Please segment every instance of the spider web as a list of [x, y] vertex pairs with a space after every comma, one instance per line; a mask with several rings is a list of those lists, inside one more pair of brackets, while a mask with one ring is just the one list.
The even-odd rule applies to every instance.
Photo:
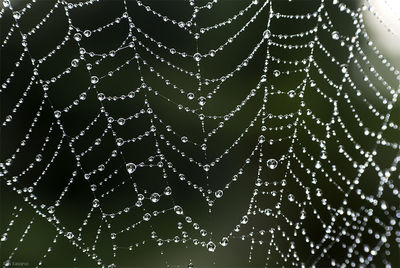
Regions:
[[227, 266], [399, 266], [400, 223], [399, 192], [400, 134], [399, 71], [373, 43], [363, 17], [371, 12], [392, 35], [399, 34], [374, 11], [374, 1], [357, 2], [333, 1], [139, 1], [6, 1], [1, 8], [1, 173], [1, 260], [4, 266], [167, 266], [184, 267]]

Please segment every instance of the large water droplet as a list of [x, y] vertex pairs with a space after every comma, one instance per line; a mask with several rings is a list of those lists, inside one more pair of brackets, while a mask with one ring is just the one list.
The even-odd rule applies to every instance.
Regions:
[[143, 220], [145, 221], [149, 221], [151, 217], [151, 214], [150, 213], [146, 213], [145, 215], [144, 213]]
[[193, 56], [194, 59], [198, 62], [201, 60], [202, 56], [200, 53], [195, 53]]
[[194, 93], [191, 92], [187, 94], [187, 98], [190, 100], [193, 100], [195, 96]]
[[57, 109], [54, 113], [55, 118], [57, 118], [57, 119], [61, 117], [61, 112], [58, 110]]
[[93, 207], [97, 208], [98, 207], [100, 206], [100, 201], [98, 199], [94, 199], [92, 203]]
[[21, 15], [18, 11], [14, 11], [13, 14], [14, 19], [18, 20], [19, 18], [20, 20]]
[[53, 206], [49, 206], [51, 207], [47, 207], [49, 208], [47, 209], [50, 214], [53, 214], [55, 211], [55, 207]]
[[348, 65], [346, 64], [342, 64], [341, 67], [341, 72], [343, 73], [347, 73], [348, 71]]
[[271, 36], [271, 31], [269, 30], [265, 30], [263, 34], [264, 36], [264, 38], [270, 38]]
[[81, 41], [82, 37], [83, 36], [79, 33], [75, 33], [74, 35], [74, 39], [78, 42]]
[[136, 170], [136, 165], [133, 163], [127, 163], [126, 166], [127, 171], [130, 175], [131, 174]]
[[150, 200], [154, 203], [158, 202], [160, 199], [160, 195], [157, 193], [152, 193], [150, 197]]
[[227, 237], [223, 237], [220, 243], [221, 245], [225, 247], [226, 246], [228, 245], [229, 239]]
[[71, 232], [67, 232], [66, 236], [68, 239], [72, 239], [74, 236], [75, 235]]
[[206, 98], [202, 96], [198, 98], [198, 101], [199, 105], [204, 106], [206, 103]]
[[181, 215], [183, 214], [183, 210], [182, 207], [181, 207], [177, 205], [175, 207], [174, 205], [174, 210], [176, 214]]
[[78, 67], [79, 65], [79, 59], [73, 59], [71, 62], [71, 66], [74, 67]]
[[36, 162], [41, 162], [42, 160], [42, 156], [43, 155], [39, 154], [38, 155], [37, 154], [35, 158]]
[[279, 162], [275, 159], [270, 159], [268, 160], [267, 161], [267, 166], [271, 169], [275, 169], [277, 167], [278, 163]]
[[223, 191], [222, 190], [218, 190], [215, 192], [215, 196], [218, 198], [221, 198], [223, 195]]
[[216, 245], [212, 242], [211, 241], [207, 243], [207, 247], [208, 251], [213, 252], [215, 251], [216, 247]]
[[91, 79], [91, 83], [93, 84], [97, 84], [99, 80], [100, 79], [96, 76], [92, 76]]
[[172, 194], [172, 190], [170, 186], [167, 186], [164, 190], [164, 194], [168, 196]]

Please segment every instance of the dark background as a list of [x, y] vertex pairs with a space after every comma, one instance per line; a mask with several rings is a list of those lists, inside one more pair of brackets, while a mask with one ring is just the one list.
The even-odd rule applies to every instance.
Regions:
[[[330, 167], [333, 163], [346, 179], [353, 181], [357, 171], [337, 150], [341, 144], [353, 160], [360, 164], [366, 161], [360, 150], [356, 150], [338, 123], [332, 124], [337, 137], [327, 140], [328, 161], [322, 161], [323, 172], [314, 168], [321, 149], [301, 127], [293, 150], [306, 167], [293, 162], [292, 170], [305, 186], [310, 187], [313, 207], [306, 206], [307, 215], [297, 237], [293, 236], [294, 229], [282, 217], [254, 216], [230, 239], [227, 247], [218, 246], [213, 254], [200, 245], [194, 246], [192, 241], [164, 243], [160, 248], [151, 236], [153, 230], [163, 239], [172, 239], [186, 231], [191, 239], [218, 242], [233, 230], [247, 210], [257, 176], [259, 152], [255, 154], [235, 183], [210, 207], [201, 192], [183, 181], [166, 166], [168, 160], [195, 185], [215, 191], [230, 182], [257, 143], [261, 126], [260, 119], [249, 130], [239, 144], [208, 173], [171, 150], [162, 140], [151, 135], [140, 141], [117, 148], [114, 137], [108, 132], [101, 145], [81, 159], [82, 169], [78, 168], [66, 137], [59, 150], [57, 146], [62, 135], [54, 117], [54, 110], [62, 110], [87, 90], [87, 98], [61, 116], [60, 121], [67, 135], [74, 137], [98, 115], [102, 105], [97, 99], [97, 92], [102, 92], [107, 96], [116, 96], [137, 90], [142, 84], [136, 59], [109, 78], [108, 73], [136, 55], [134, 48], [127, 48], [95, 65], [98, 56], [84, 56], [94, 67], [88, 72], [83, 61], [68, 74], [50, 84], [47, 98], [31, 137], [1, 179], [1, 233], [5, 232], [13, 215], [15, 206], [23, 208], [5, 241], [1, 242], [1, 262], [5, 261], [17, 246], [12, 262], [36, 266], [50, 245], [52, 249], [42, 264], [49, 267], [94, 267], [97, 263], [81, 251], [86, 247], [107, 265], [114, 263], [122, 267], [165, 266], [184, 267], [191, 263], [196, 267], [293, 266], [297, 263], [329, 267], [333, 258], [337, 263], [352, 262], [358, 266], [360, 256], [366, 258], [365, 245], [374, 248], [380, 240], [373, 235], [386, 233], [381, 224], [374, 221], [377, 217], [386, 226], [394, 219], [392, 235], [371, 262], [377, 266], [385, 266], [385, 259], [395, 267], [399, 266], [398, 225], [399, 197], [386, 184], [376, 206], [356, 193], [359, 188], [368, 198], [375, 196], [381, 179], [371, 165], [359, 179], [359, 185], [346, 197], [328, 179], [332, 179], [347, 192], [349, 187]], [[229, 25], [206, 33], [198, 41], [177, 26], [165, 22], [148, 12], [135, 1], [127, 1], [128, 12], [136, 26], [168, 47], [194, 55], [197, 46], [203, 54], [223, 43], [240, 29], [262, 5], [262, 1]], [[1, 129], [0, 161], [4, 163], [15, 151], [26, 134], [43, 98], [43, 85], [69, 67], [72, 59], [79, 57], [79, 47], [72, 38], [40, 66], [39, 76], [43, 83], [34, 84], [10, 123]], [[268, 92], [287, 91], [296, 87], [304, 78], [304, 73], [273, 75], [273, 70], [293, 70], [305, 65], [295, 66], [271, 61], [268, 66], [267, 81], [250, 101], [208, 141], [207, 159], [216, 159], [243, 132], [261, 107], [265, 86]], [[286, 199], [288, 194], [294, 194], [297, 201], [306, 201], [306, 194], [286, 168], [287, 160], [282, 161], [274, 171], [266, 168], [265, 162], [270, 158], [278, 159], [288, 151], [290, 140], [263, 145], [261, 180], [270, 185], [259, 187], [259, 191], [277, 191], [277, 196], [258, 194], [256, 198], [259, 208], [276, 210], [275, 205], [280, 202], [282, 215], [297, 222], [301, 209]], [[105, 110], [114, 118], [127, 117], [147, 108], [144, 104], [146, 99], [153, 110], [166, 125], [171, 125], [176, 132], [201, 145], [204, 138], [198, 116], [178, 109], [176, 105], [142, 87], [133, 99], [103, 102]], [[204, 106], [203, 113], [207, 115], [224, 115], [234, 109], [256, 86], [263, 72], [267, 47], [264, 43], [246, 67], [222, 84], [217, 94]], [[266, 29], [269, 13], [269, 4], [243, 33], [214, 57], [201, 59], [201, 76], [208, 78], [219, 77], [232, 71], [252, 50]], [[169, 99], [198, 110], [197, 97], [211, 92], [217, 84], [203, 85], [202, 93], [198, 92], [196, 79], [159, 62], [136, 42], [136, 52], [150, 65], [179, 87], [197, 95], [192, 102], [177, 90], [167, 85], [141, 63], [141, 73], [147, 85]], [[1, 52], [1, 85], [15, 69], [13, 80], [1, 93], [1, 123], [5, 120], [26, 89], [33, 72], [28, 54], [17, 69], [14, 65], [23, 50], [20, 34], [16, 31]], [[376, 137], [364, 136], [364, 127], [359, 127], [343, 95], [336, 97], [337, 89], [329, 85], [315, 67], [310, 67], [310, 75], [322, 92], [338, 101], [339, 113], [350, 133], [364, 150], [377, 152], [374, 161], [384, 170], [390, 169], [399, 150], [376, 145]], [[30, 57], [40, 60], [61, 43], [69, 28], [64, 9], [60, 5], [37, 32], [27, 38]], [[347, 69], [363, 95], [358, 97], [348, 83], [343, 83], [343, 92], [347, 93], [359, 117], [371, 131], [379, 132], [383, 121], [369, 111], [361, 97], [366, 99], [384, 115], [387, 111], [368, 86], [358, 68], [352, 64]], [[82, 29], [95, 29], [112, 21], [124, 12], [123, 1], [109, 0], [69, 10], [74, 27]], [[99, 55], [115, 50], [128, 35], [128, 21], [123, 21], [81, 40], [80, 46]], [[325, 123], [332, 118], [333, 106], [306, 82], [304, 98], [306, 106], [299, 117], [318, 138], [325, 139], [326, 131], [306, 114], [307, 107]], [[224, 1], [199, 11], [193, 31], [223, 21], [248, 5], [249, 1]], [[369, 69], [372, 64], [393, 88], [398, 89], [398, 80], [383, 65], [362, 37], [360, 43], [369, 58], [370, 64], [363, 63], [359, 54], [355, 53], [377, 89], [387, 98], [391, 95]], [[316, 194], [317, 187], [334, 210], [343, 207], [345, 214], [333, 226], [339, 241], [327, 241], [311, 255], [310, 243], [301, 232], [303, 227], [310, 241], [318, 244], [325, 232], [320, 220], [331, 223], [331, 212]], [[193, 9], [187, 1], [142, 1], [153, 9], [177, 21], [188, 21]], [[111, 214], [133, 206], [130, 212], [103, 221], [99, 210], [95, 210], [83, 228], [81, 241], [69, 240], [62, 233], [52, 246], [57, 231], [55, 226], [62, 226], [75, 234], [89, 212], [93, 198], [108, 193], [100, 199], [102, 212]], [[111, 240], [110, 234], [121, 230], [140, 220], [144, 213], [172, 208], [176, 204], [182, 205], [185, 214], [209, 233], [203, 237], [181, 216], [168, 211]], [[113, 129], [118, 137], [133, 138], [149, 130], [153, 116], [145, 114], [120, 126], [113, 122]], [[30, 31], [49, 11], [56, 2], [38, 0], [18, 22], [22, 32]], [[316, 25], [316, 18], [308, 20], [271, 19], [271, 33], [291, 34], [308, 30]], [[348, 14], [340, 13], [337, 7], [328, 2], [325, 8], [342, 40], [355, 34], [356, 28]], [[301, 14], [316, 11], [320, 1], [272, 1], [275, 12], [286, 14]], [[267, 112], [278, 115], [296, 111], [300, 106], [299, 97], [289, 98], [284, 95], [268, 95]], [[187, 70], [197, 72], [193, 57], [182, 58], [159, 48], [134, 29], [137, 39], [170, 62]], [[317, 36], [337, 61], [346, 62], [349, 51], [337, 41], [332, 40], [330, 32], [322, 27], [327, 22], [325, 16], [319, 26]], [[74, 143], [75, 151], [81, 152], [88, 148], [107, 126], [106, 118], [102, 113], [96, 124]], [[165, 158], [162, 162], [168, 177], [163, 179], [162, 168], [139, 167], [130, 177], [123, 162], [148, 163], [147, 157], [156, 154], [156, 141]], [[344, 73], [316, 46], [314, 58], [326, 75], [340, 85]], [[155, 120], [157, 131], [197, 161], [204, 162], [204, 153], [189, 143], [184, 144]], [[283, 60], [301, 60], [309, 55], [309, 49], [291, 50], [270, 46], [270, 55]], [[172, 188], [172, 196], [162, 196], [158, 203], [152, 204], [146, 197], [141, 208], [134, 207], [138, 197], [133, 184], [147, 197], [154, 192], [162, 193], [167, 184]], [[14, 183], [6, 183], [33, 163], [53, 122], [55, 126], [41, 161]], [[60, 223], [50, 223], [42, 216], [61, 194], [71, 178], [75, 177], [55, 213]], [[84, 179], [84, 173], [98, 168], [116, 149], [123, 153], [112, 159], [104, 171], [92, 175], [89, 181]], [[1, 40], [5, 39], [14, 20], [8, 8], [1, 19]], [[263, 132], [267, 140], [292, 135], [294, 129]], [[278, 127], [293, 123], [295, 119], [266, 119], [267, 127]], [[400, 140], [399, 130], [389, 129], [382, 134], [386, 140], [396, 143]], [[58, 155], [30, 194], [28, 188], [37, 180], [56, 151]], [[304, 44], [312, 40], [312, 36], [283, 40], [284, 44]], [[389, 120], [400, 125], [399, 106], [396, 102]], [[98, 184], [115, 170], [120, 171], [92, 193], [90, 184]], [[286, 254], [294, 241], [299, 260], [290, 253], [286, 261], [276, 247]], [[206, 133], [216, 127], [220, 120], [205, 119]], [[392, 186], [399, 188], [399, 171], [394, 171], [389, 179]], [[22, 243], [18, 241], [31, 219], [34, 223]], [[357, 235], [361, 240], [350, 257], [346, 256]], [[15, 11], [24, 8], [26, 1], [11, 1]], [[99, 225], [102, 229], [95, 250], [91, 249]], [[270, 228], [276, 228], [275, 245], [270, 246]], [[101, 78], [95, 89], [90, 83], [91, 74]], [[252, 236], [255, 240], [252, 262], [248, 262]], [[360, 6], [357, 1], [348, 1], [347, 8], [355, 10]], [[316, 172], [317, 184], [313, 183], [307, 167]], [[346, 214], [347, 209], [358, 214], [355, 220]], [[388, 210], [379, 209], [383, 199], [387, 204]], [[286, 177], [287, 185], [273, 184]], [[314, 160], [301, 151], [304, 145]], [[288, 241], [282, 235], [283, 231], [292, 238]], [[318, 260], [325, 247], [329, 251]], [[374, 210], [372, 217], [367, 214], [368, 208]], [[194, 1], [200, 7], [208, 2]], [[178, 229], [178, 222], [183, 222], [183, 230]], [[154, 164], [160, 163], [160, 157], [155, 157]], [[345, 228], [347, 235], [338, 235]], [[112, 250], [114, 243], [119, 247], [116, 251]], [[273, 42], [283, 42], [273, 36]]]

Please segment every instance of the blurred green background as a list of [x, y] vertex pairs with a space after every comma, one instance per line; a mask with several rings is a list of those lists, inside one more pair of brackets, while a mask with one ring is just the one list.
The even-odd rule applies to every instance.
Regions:
[[[209, 162], [222, 154], [246, 129], [261, 107], [265, 89], [269, 92], [265, 112], [277, 115], [295, 112], [300, 108], [299, 95], [292, 98], [275, 92], [288, 92], [298, 86], [306, 75], [293, 70], [304, 68], [304, 64], [292, 65], [283, 63], [309, 57], [310, 49], [284, 49], [264, 42], [245, 67], [221, 84], [220, 88], [201, 110], [196, 99], [213, 91], [219, 83], [203, 84], [199, 92], [196, 78], [183, 73], [156, 59], [145, 47], [177, 66], [195, 73], [197, 69], [194, 58], [174, 55], [145, 38], [144, 33], [171, 48], [193, 55], [197, 49], [203, 55], [219, 46], [239, 31], [265, 3], [261, 1], [231, 23], [206, 33], [197, 41], [184, 30], [152, 14], [134, 0], [127, 0], [128, 13], [139, 32], [134, 30], [135, 48], [127, 48], [95, 65], [101, 54], [116, 50], [128, 36], [129, 25], [126, 19], [82, 39], [79, 45], [96, 56], [84, 55], [91, 67], [90, 75], [84, 61], [49, 86], [48, 97], [28, 142], [3, 174], [1, 182], [1, 233], [5, 232], [11, 219], [15, 222], [5, 241], [1, 242], [1, 262], [6, 261], [12, 253], [12, 266], [36, 266], [50, 246], [43, 267], [92, 267], [98, 265], [95, 259], [100, 257], [102, 266], [114, 263], [119, 267], [186, 267], [191, 263], [196, 267], [294, 266], [302, 261], [306, 266], [331, 267], [333, 258], [338, 263], [358, 263], [361, 256], [366, 256], [365, 245], [373, 248], [380, 242], [374, 234], [384, 234], [391, 219], [397, 220], [387, 244], [371, 262], [380, 268], [387, 261], [399, 267], [398, 222], [399, 197], [385, 184], [383, 194], [374, 206], [355, 192], [359, 188], [367, 197], [376, 195], [380, 180], [375, 169], [368, 167], [354, 190], [346, 198], [329, 179], [347, 192], [349, 187], [341, 177], [353, 181], [358, 172], [338, 149], [341, 144], [353, 160], [362, 165], [366, 161], [360, 150], [356, 150], [339, 123], [333, 123], [332, 130], [337, 136], [326, 140], [328, 161], [322, 161], [323, 172], [315, 169], [315, 162], [320, 156], [320, 147], [301, 126], [298, 131], [294, 151], [305, 167], [290, 159], [292, 170], [305, 186], [310, 187], [313, 207], [306, 206], [307, 217], [294, 237], [295, 228], [283, 218], [251, 214], [249, 222], [236, 232], [232, 231], [247, 212], [257, 177], [259, 151], [254, 154], [235, 183], [210, 207], [201, 192], [178, 178], [182, 172], [192, 184], [215, 192], [229, 183], [249, 156], [261, 133], [267, 140], [293, 136], [293, 129], [261, 132], [261, 119], [257, 120], [240, 141], [208, 174], [167, 146], [160, 134], [196, 161]], [[376, 144], [376, 137], [365, 136], [343, 96], [322, 77], [325, 73], [334, 83], [342, 85], [359, 117], [370, 131], [380, 132], [383, 121], [372, 113], [361, 99], [367, 99], [382, 115], [388, 112], [365, 81], [358, 67], [353, 63], [348, 66], [350, 76], [363, 96], [358, 96], [348, 83], [342, 83], [343, 72], [315, 43], [314, 58], [323, 73], [314, 66], [310, 66], [310, 78], [316, 82], [317, 87], [311, 87], [308, 80], [305, 86], [303, 114], [293, 118], [265, 119], [266, 127], [284, 127], [299, 118], [318, 139], [326, 139], [326, 130], [306, 114], [307, 108], [325, 124], [331, 120], [334, 106], [315, 89], [338, 101], [339, 114], [351, 135], [365, 151], [377, 150], [375, 161], [384, 171], [392, 167], [399, 150]], [[116, 136], [129, 139], [145, 133], [153, 123], [157, 129], [157, 139], [152, 135], [118, 148], [110, 132], [105, 135], [101, 144], [81, 159], [82, 169], [78, 168], [67, 137], [57, 150], [62, 134], [54, 119], [54, 110], [63, 110], [86, 91], [87, 97], [61, 116], [60, 121], [67, 135], [75, 137], [100, 113], [101, 105], [97, 98], [97, 91], [109, 96], [120, 96], [140, 88], [133, 99], [104, 101], [104, 108], [112, 118], [128, 117], [150, 106], [158, 118], [191, 141], [201, 144], [205, 138], [199, 116], [177, 108], [178, 103], [207, 115], [224, 115], [234, 110], [258, 83], [262, 75], [268, 48], [271, 56], [282, 61], [269, 60], [266, 81], [242, 109], [207, 141], [207, 161], [203, 152], [190, 143], [184, 144], [148, 113], [127, 122], [122, 126], [112, 123]], [[341, 46], [341, 40], [354, 36], [357, 28], [349, 14], [339, 11], [338, 6], [327, 1], [325, 9], [341, 39], [333, 41], [326, 15], [317, 25], [317, 19], [301, 20], [271, 18], [272, 42], [288, 44], [308, 44], [315, 35], [289, 39], [274, 36], [304, 32], [318, 25], [317, 37], [338, 62], [347, 62], [349, 41]], [[275, 210], [279, 202], [282, 215], [295, 222], [299, 220], [301, 209], [286, 199], [292, 193], [299, 202], [307, 201], [306, 194], [287, 169], [288, 159], [281, 161], [276, 169], [270, 171], [265, 164], [268, 159], [278, 159], [288, 152], [291, 139], [271, 144], [265, 142], [262, 146], [262, 185], [258, 191], [277, 192], [276, 196], [260, 194], [256, 196], [258, 208]], [[269, 3], [243, 32], [214, 57], [200, 60], [201, 78], [218, 78], [231, 72], [247, 57], [261, 39], [270, 15]], [[15, 69], [11, 83], [1, 93], [1, 123], [5, 120], [24, 92], [33, 74], [30, 58], [26, 55], [17, 69], [14, 65], [22, 53], [21, 36], [16, 29], [1, 52], [1, 85]], [[5, 162], [14, 152], [24, 138], [43, 99], [42, 85], [35, 83], [11, 122], [1, 129], [0, 162]], [[61, 3], [37, 32], [27, 38], [30, 57], [37, 60], [49, 54], [65, 37], [70, 26]], [[69, 10], [71, 21], [76, 28], [93, 30], [113, 21], [124, 13], [124, 1], [106, 0]], [[202, 28], [224, 21], [249, 5], [251, 1], [223, 0], [208, 8], [200, 10], [191, 29], [195, 32]], [[44, 84], [65, 70], [79, 54], [78, 43], [71, 38], [39, 67], [39, 76]], [[396, 76], [386, 68], [362, 36], [359, 43], [370, 61], [367, 65], [354, 47], [353, 52], [379, 92], [386, 98], [392, 96], [370, 70], [371, 65], [380, 72], [389, 85], [398, 91], [399, 85]], [[161, 1], [149, 0], [142, 3], [178, 22], [189, 20], [194, 8], [187, 1]], [[321, 202], [322, 197], [334, 209], [344, 208], [359, 213], [356, 220], [346, 215], [337, 219], [333, 229], [338, 241], [326, 241], [311, 254], [310, 240], [317, 245], [326, 231], [321, 222], [331, 223], [331, 211]], [[182, 206], [186, 215], [208, 232], [204, 237], [180, 216], [170, 210], [111, 240], [110, 234], [119, 232], [141, 219], [144, 213], [169, 209], [176, 204]], [[56, 1], [38, 0], [18, 21], [20, 31], [29, 32], [54, 6]], [[61, 233], [55, 244], [51, 243], [58, 232], [55, 225], [77, 234], [91, 208], [94, 195], [100, 199], [103, 212], [109, 215], [133, 206], [129, 213], [103, 218], [97, 208], [83, 227], [81, 240], [75, 245]], [[273, 0], [274, 13], [289, 14], [314, 13], [320, 5], [319, 0], [295, 1]], [[103, 112], [95, 125], [73, 144], [76, 152], [85, 151], [102, 133], [108, 124]], [[216, 242], [233, 232], [227, 247], [218, 246], [213, 254], [190, 240], [182, 244], [182, 231], [187, 231], [189, 238]], [[153, 204], [146, 198], [141, 208], [134, 207], [138, 198], [134, 184], [147, 196], [154, 192], [162, 193], [168, 184], [172, 189], [172, 196], [162, 196], [160, 202]], [[33, 162], [41, 147], [52, 123], [53, 129], [42, 160], [15, 182], [9, 182]], [[55, 213], [60, 222], [49, 223], [42, 215], [59, 197], [72, 177], [72, 182]], [[163, 167], [138, 167], [130, 178], [123, 161], [148, 164], [149, 156], [155, 156], [153, 163], [163, 162]], [[1, 40], [5, 39], [14, 21], [10, 10], [6, 9], [1, 20]], [[89, 182], [84, 179], [84, 173], [98, 168], [116, 149], [124, 152], [111, 160], [104, 170], [91, 176]], [[194, 101], [189, 99], [150, 71], [149, 65], [178, 87], [196, 94]], [[389, 128], [383, 132], [383, 138], [394, 143], [400, 141], [400, 131]], [[180, 241], [167, 243], [160, 247], [151, 236], [153, 230], [162, 240], [180, 236]], [[218, 126], [221, 119], [206, 118], [204, 127], [207, 133]], [[395, 103], [389, 120], [400, 125], [399, 103]], [[381, 224], [370, 220], [363, 226], [368, 209], [374, 209], [373, 217], [381, 219]], [[390, 181], [394, 187], [399, 188], [399, 171], [393, 171]], [[396, 67], [399, 63], [398, 56], [389, 53], [384, 56]], [[346, 255], [356, 236], [361, 239], [351, 256]], [[347, 8], [354, 11], [362, 5], [357, 1], [346, 1]], [[22, 9], [28, 1], [11, 1], [14, 10]], [[18, 242], [31, 219], [33, 223], [23, 242]], [[101, 78], [94, 89], [89, 82], [91, 74]], [[127, 62], [132, 61], [108, 77], [108, 72]], [[378, 208], [384, 199], [389, 208], [386, 212]], [[305, 168], [317, 173], [315, 184]], [[288, 249], [294, 241], [298, 258]], [[140, 53], [140, 73], [134, 54]], [[94, 250], [93, 245], [99, 226], [101, 230]], [[271, 246], [271, 227], [277, 231]], [[207, 1], [194, 1], [197, 6], [206, 5]], [[317, 188], [322, 189], [323, 197], [315, 195]], [[30, 194], [28, 188], [41, 178]], [[15, 207], [23, 209], [15, 219]], [[55, 151], [57, 155], [43, 174]], [[331, 165], [335, 165], [341, 176], [331, 170]], [[93, 260], [81, 249], [97, 256]], [[93, 184], [98, 186], [94, 194], [89, 187]], [[280, 70], [281, 76], [273, 76], [273, 70]], [[286, 179], [287, 185], [272, 184]], [[172, 162], [177, 173], [167, 166]], [[257, 242], [251, 252], [252, 238]], [[314, 159], [303, 152], [304, 146]], [[148, 88], [142, 88], [141, 76]], [[180, 221], [184, 229], [177, 229]], [[163, 168], [168, 176], [163, 179]], [[288, 242], [283, 232], [291, 238]], [[338, 235], [345, 229], [346, 235]]]

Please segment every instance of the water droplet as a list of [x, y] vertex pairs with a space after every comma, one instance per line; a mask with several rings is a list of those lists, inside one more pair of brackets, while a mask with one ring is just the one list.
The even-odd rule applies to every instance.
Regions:
[[208, 165], [204, 165], [203, 168], [207, 173], [210, 169], [210, 165], [206, 164]]
[[216, 55], [216, 51], [214, 50], [210, 50], [209, 53], [210, 56], [213, 57]]
[[117, 121], [120, 126], [121, 124], [121, 126], [125, 124], [126, 120], [123, 118], [119, 118]]
[[81, 41], [82, 37], [83, 36], [79, 33], [75, 33], [74, 35], [74, 39], [78, 42]]
[[47, 210], [48, 210], [48, 213], [53, 214], [55, 211], [55, 207], [53, 206], [49, 206]]
[[188, 138], [186, 136], [182, 136], [181, 139], [181, 140], [183, 143], [187, 143], [188, 142]]
[[288, 96], [291, 98], [294, 98], [296, 94], [297, 93], [293, 90], [291, 90], [288, 92]]
[[131, 174], [134, 172], [135, 172], [136, 168], [136, 165], [133, 163], [127, 163], [126, 166], [127, 171], [130, 175]]
[[170, 186], [167, 186], [164, 190], [164, 194], [167, 196], [171, 195], [172, 194], [172, 190]]
[[293, 194], [289, 194], [288, 196], [288, 200], [292, 202], [296, 199], [295, 198]]
[[212, 242], [211, 241], [207, 243], [207, 247], [208, 251], [213, 252], [215, 251], [216, 247], [216, 245]]
[[8, 160], [7, 158], [5, 162], [6, 166], [11, 166], [11, 165], [13, 161], [12, 159], [8, 158]]
[[322, 152], [321, 150], [320, 158], [323, 159], [327, 159], [327, 153], [324, 149]]
[[99, 101], [103, 101], [105, 98], [105, 94], [103, 93], [98, 93], [97, 97]]
[[221, 198], [223, 195], [223, 190], [218, 190], [215, 192], [215, 196], [218, 198]]
[[74, 236], [75, 235], [71, 232], [67, 232], [66, 236], [68, 239], [72, 239]]
[[265, 30], [263, 34], [264, 38], [270, 38], [271, 36], [271, 31], [269, 30]]
[[111, 239], [114, 239], [112, 240], [116, 239], [116, 233], [111, 233], [110, 235]]
[[223, 237], [220, 243], [221, 245], [225, 247], [226, 246], [228, 245], [229, 239], [227, 237]]
[[92, 203], [93, 207], [96, 208], [100, 206], [100, 201], [98, 199], [94, 199]]
[[151, 217], [151, 214], [150, 213], [146, 213], [145, 215], [144, 213], [143, 220], [145, 221], [149, 221]]
[[341, 67], [341, 72], [343, 73], [347, 73], [348, 72], [348, 68], [347, 64], [342, 64]]
[[241, 224], [247, 224], [248, 222], [248, 216], [246, 215], [244, 216], [243, 216], [241, 220]]
[[92, 32], [90, 30], [86, 30], [85, 29], [84, 34], [86, 37], [90, 37]]
[[273, 73], [274, 76], [277, 77], [282, 73], [278, 70], [274, 70]]
[[181, 207], [177, 205], [175, 207], [174, 205], [174, 210], [176, 214], [181, 215], [183, 214], [183, 210], [182, 207]]
[[37, 162], [41, 162], [42, 160], [42, 156], [43, 155], [40, 154], [36, 155], [35, 159]]
[[160, 199], [160, 195], [157, 193], [152, 193], [150, 197], [150, 200], [154, 203], [158, 202]]
[[317, 188], [316, 191], [316, 196], [321, 197], [322, 195], [322, 190], [319, 188]]
[[338, 32], [336, 31], [334, 31], [330, 34], [332, 35], [332, 39], [336, 40], [340, 39], [338, 38], [340, 37]]
[[268, 160], [267, 161], [267, 166], [271, 169], [275, 169], [277, 167], [278, 163], [279, 162], [275, 159], [270, 159]]
[[124, 140], [121, 138], [117, 138], [116, 140], [117, 146], [122, 146], [124, 144]]
[[71, 66], [74, 67], [78, 67], [79, 65], [79, 59], [73, 59], [71, 62]]
[[206, 98], [202, 96], [198, 98], [198, 101], [199, 105], [204, 106], [206, 103]]
[[264, 135], [260, 135], [258, 139], [258, 142], [262, 144], [263, 143], [265, 142], [265, 136]]
[[19, 20], [21, 16], [19, 12], [18, 11], [14, 11], [13, 14], [14, 19], [18, 20], [18, 18]]
[[306, 214], [305, 210], [302, 210], [300, 215], [300, 219], [303, 220], [306, 218]]
[[93, 192], [97, 190], [97, 185], [93, 184], [90, 186], [91, 191], [93, 191]]
[[319, 161], [317, 161], [315, 165], [316, 170], [317, 169], [320, 169], [321, 167], [321, 162]]
[[189, 100], [193, 100], [195, 96], [193, 92], [192, 94], [191, 92], [187, 94], [187, 97]]
[[91, 83], [94, 84], [98, 83], [99, 79], [97, 76], [92, 76], [91, 79]]
[[3, 242], [7, 240], [7, 233], [4, 233], [1, 237], [0, 241], [1, 240]]
[[61, 112], [58, 110], [57, 109], [54, 113], [55, 118], [57, 118], [57, 119], [61, 117]]
[[198, 62], [201, 60], [202, 56], [200, 53], [195, 53], [193, 56], [194, 59]]

